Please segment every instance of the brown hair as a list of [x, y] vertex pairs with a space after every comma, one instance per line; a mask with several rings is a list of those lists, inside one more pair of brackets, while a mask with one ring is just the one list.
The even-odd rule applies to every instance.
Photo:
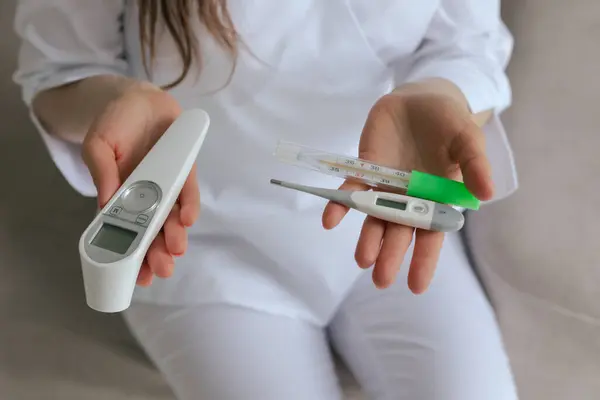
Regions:
[[233, 55], [237, 54], [237, 43], [238, 37], [227, 8], [227, 0], [139, 0], [139, 12], [140, 34], [142, 49], [149, 48], [150, 59], [146, 56], [146, 51], [142, 52], [143, 62], [147, 72], [150, 72], [149, 63], [155, 58], [155, 48], [156, 26], [160, 18], [174, 40], [183, 65], [181, 73], [177, 79], [164, 87], [168, 89], [176, 86], [183, 81], [189, 72], [194, 58], [200, 63], [196, 38], [192, 29], [191, 19], [196, 15], [216, 41]]

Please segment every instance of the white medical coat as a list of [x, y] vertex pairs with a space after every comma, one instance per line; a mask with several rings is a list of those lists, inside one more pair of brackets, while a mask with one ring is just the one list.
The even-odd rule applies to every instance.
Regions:
[[[185, 108], [202, 107], [211, 115], [212, 125], [198, 159], [198, 176], [202, 197], [202, 215], [189, 231], [190, 241], [186, 255], [176, 261], [175, 276], [136, 290], [136, 300], [166, 304], [196, 304], [224, 302], [305, 319], [321, 324], [326, 322], [361, 273], [354, 262], [354, 250], [363, 216], [352, 211], [340, 227], [327, 233], [320, 224], [324, 200], [269, 185], [270, 177], [336, 188], [340, 180], [278, 163], [272, 155], [278, 140], [283, 139], [338, 153], [356, 155], [361, 130], [372, 104], [396, 85], [429, 77], [448, 78], [464, 91], [473, 112], [495, 109], [495, 116], [484, 129], [498, 199], [508, 196], [517, 186], [511, 151], [498, 115], [511, 103], [510, 87], [504, 70], [512, 50], [512, 38], [499, 17], [500, 0], [229, 0], [230, 13], [243, 42], [232, 81], [224, 87], [233, 68], [231, 58], [197, 24], [193, 25], [200, 39], [201, 64], [172, 93]], [[150, 79], [142, 67], [136, 1], [110, 0], [19, 0], [15, 22], [16, 30], [23, 41], [15, 80], [22, 86], [24, 102], [29, 105], [37, 92], [98, 74], [121, 74], [166, 84], [179, 75], [181, 64], [172, 39], [163, 32], [158, 36], [157, 51]], [[80, 147], [49, 136], [31, 114], [54, 161], [68, 182], [85, 197], [97, 194], [81, 158]]]

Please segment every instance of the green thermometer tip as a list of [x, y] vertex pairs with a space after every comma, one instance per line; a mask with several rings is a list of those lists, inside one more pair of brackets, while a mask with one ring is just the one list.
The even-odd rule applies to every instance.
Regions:
[[411, 171], [411, 176], [406, 195], [440, 203], [462, 207], [473, 210], [478, 210], [480, 206], [480, 200], [475, 197], [466, 187], [464, 183], [449, 179], [417, 171]]

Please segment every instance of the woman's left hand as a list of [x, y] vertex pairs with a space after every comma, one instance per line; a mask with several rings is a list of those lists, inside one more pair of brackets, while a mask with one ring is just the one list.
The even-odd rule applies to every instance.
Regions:
[[[465, 99], [442, 81], [442, 90], [436, 90], [436, 85], [411, 84], [381, 98], [374, 106], [369, 114], [360, 139], [359, 158], [402, 170], [418, 170], [462, 181], [473, 194], [481, 200], [489, 200], [493, 194], [490, 166], [485, 153], [483, 133], [470, 112]], [[368, 268], [374, 265], [373, 280], [377, 287], [384, 288], [392, 284], [414, 236], [415, 242], [408, 277], [409, 288], [415, 293], [424, 293], [433, 278], [444, 238], [444, 233], [416, 229], [367, 217], [364, 223], [356, 249], [355, 258], [360, 268]], [[323, 223], [325, 228], [331, 229], [338, 225], [348, 211], [346, 207], [330, 202], [324, 210]], [[368, 190], [368, 186], [347, 180], [340, 188], [348, 190]]]

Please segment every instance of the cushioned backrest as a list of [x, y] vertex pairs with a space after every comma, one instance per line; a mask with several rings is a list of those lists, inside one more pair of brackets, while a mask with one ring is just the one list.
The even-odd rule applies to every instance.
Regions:
[[511, 199], [484, 208], [470, 217], [468, 227], [476, 255], [513, 287], [572, 311], [600, 319], [600, 100], [600, 2], [596, 0], [504, 0], [505, 18], [516, 38], [515, 52], [509, 71], [514, 90], [514, 106], [503, 116], [515, 153], [520, 180], [520, 189]]

